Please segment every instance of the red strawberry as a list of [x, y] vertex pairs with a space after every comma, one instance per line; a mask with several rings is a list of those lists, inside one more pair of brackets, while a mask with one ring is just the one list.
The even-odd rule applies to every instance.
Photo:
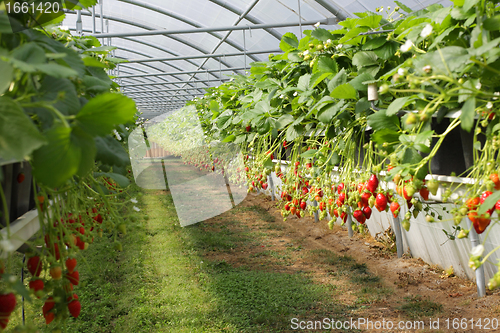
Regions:
[[356, 210], [353, 212], [353, 216], [359, 223], [364, 224], [366, 220], [366, 218], [362, 211], [360, 210]]
[[497, 211], [498, 214], [500, 211], [500, 201], [499, 199], [495, 205], [495, 208]]
[[44, 286], [44, 284], [43, 280], [39, 279], [34, 279], [29, 282], [29, 289], [33, 290], [35, 293], [41, 290], [43, 290]]
[[74, 285], [78, 285], [79, 283], [79, 273], [78, 271], [74, 271], [74, 272], [66, 274], [66, 278]]
[[22, 172], [18, 174], [17, 177], [17, 181], [18, 183], [22, 183], [25, 179], [25, 174]]
[[393, 201], [390, 205], [390, 209], [393, 214], [394, 217], [396, 218], [399, 214], [400, 210], [400, 206], [398, 202], [397, 201]]
[[423, 199], [427, 201], [429, 197], [429, 193], [430, 193], [428, 189], [425, 186], [421, 188], [419, 192]]
[[97, 223], [102, 224], [103, 220], [102, 216], [99, 214], [98, 214], [92, 218], [97, 222]]
[[76, 258], [68, 258], [65, 263], [66, 265], [66, 267], [69, 273], [72, 273], [74, 270], [77, 264], [77, 262]]
[[376, 190], [378, 186], [379, 182], [377, 176], [374, 174], [372, 174], [369, 179], [366, 185], [366, 188], [372, 193], [374, 193]]
[[262, 186], [262, 187], [265, 191], [268, 187], [268, 184], [267, 183], [263, 183]]
[[338, 185], [337, 190], [338, 194], [339, 194], [343, 191], [345, 187], [344, 183], [342, 183]]
[[[492, 194], [494, 194], [490, 191], [484, 191], [480, 197], [480, 203], [483, 204], [486, 199]], [[486, 211], [491, 215], [493, 212], [495, 208], [495, 206], [493, 206]]]
[[300, 208], [303, 210], [305, 210], [307, 205], [308, 204], [304, 201], [303, 200], [300, 204]]
[[1, 317], [0, 317], [0, 327], [1, 329], [5, 329], [6, 328], [9, 321], [9, 318]]
[[345, 223], [347, 219], [347, 214], [344, 212], [342, 212], [340, 216], [340, 217], [343, 221]]
[[372, 194], [368, 192], [363, 192], [361, 195], [361, 203], [363, 207], [368, 207], [369, 205], [369, 201]]
[[284, 207], [286, 211], [289, 211], [290, 209], [290, 207], [288, 203], [284, 205], [286, 206]]
[[500, 182], [499, 175], [496, 173], [492, 173], [489, 177], [490, 180], [495, 184], [495, 188], [496, 190], [500, 190]]
[[251, 131], [251, 127], [252, 126], [248, 125], [246, 127], [246, 132], [250, 132]]
[[53, 321], [55, 317], [55, 313], [54, 312], [50, 312], [44, 315], [44, 317], [46, 321], [46, 325], [48, 325]]
[[13, 292], [6, 294], [1, 294], [0, 297], [0, 315], [5, 316], [9, 316], [11, 312], [15, 309], [16, 303], [16, 298]]
[[378, 193], [375, 200], [375, 205], [377, 209], [380, 212], [386, 209], [387, 205], [387, 199], [385, 195], [381, 193]]
[[367, 206], [363, 208], [363, 212], [367, 220], [368, 219], [371, 217], [372, 211], [370, 207], [368, 206]]
[[43, 265], [41, 260], [39, 256], [33, 256], [28, 259], [27, 264], [28, 271], [34, 276], [38, 277], [40, 274], [42, 270]]
[[339, 198], [338, 199], [341, 203], [343, 205], [345, 201], [346, 197], [346, 196], [345, 192], [343, 192], [339, 194]]

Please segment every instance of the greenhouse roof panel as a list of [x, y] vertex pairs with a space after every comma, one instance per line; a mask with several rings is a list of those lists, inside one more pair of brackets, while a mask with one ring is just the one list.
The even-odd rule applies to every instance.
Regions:
[[[116, 80], [123, 85], [125, 93], [140, 90], [179, 89], [175, 94], [185, 93], [181, 89], [186, 88], [215, 86], [232, 74], [243, 74], [253, 61], [267, 61], [269, 53], [279, 53], [279, 42], [283, 33], [292, 32], [300, 39], [304, 31], [313, 29], [313, 22], [324, 21], [331, 18], [328, 25], [324, 23], [320, 27], [331, 30], [339, 28], [335, 23], [346, 17], [355, 17], [357, 12], [375, 11], [377, 7], [397, 6], [393, 1], [385, 0], [370, 1], [366, 0], [347, 1], [317, 0], [170, 0], [102, 0], [94, 9], [82, 11], [83, 34], [90, 35], [95, 31], [97, 37], [101, 32], [121, 35], [101, 39], [104, 45], [116, 46], [113, 56], [132, 61], [127, 64], [122, 64], [111, 74], [117, 76]], [[242, 27], [246, 30], [196, 32], [192, 31], [167, 35], [163, 34], [140, 36], [129, 36], [129, 34], [156, 30], [171, 31], [202, 29], [232, 26]], [[402, 3], [414, 10], [419, 10], [434, 3], [450, 4], [449, 0], [403, 0]], [[77, 17], [76, 12], [69, 12], [63, 24], [75, 32]], [[278, 27], [273, 25], [293, 22], [294, 26]], [[269, 25], [266, 29], [250, 28], [262, 24]], [[169, 105], [157, 107], [159, 113]], [[204, 58], [208, 54], [220, 55]], [[164, 93], [154, 92], [155, 97]], [[101, 21], [101, 8], [104, 17]], [[141, 105], [148, 105], [141, 100]], [[181, 100], [190, 99], [184, 96]]]

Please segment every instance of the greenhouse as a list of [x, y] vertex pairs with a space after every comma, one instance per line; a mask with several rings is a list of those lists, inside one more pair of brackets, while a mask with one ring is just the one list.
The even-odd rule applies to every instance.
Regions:
[[0, 332], [500, 332], [500, 8], [494, 0], [420, 1], [263, 0], [0, 0]]

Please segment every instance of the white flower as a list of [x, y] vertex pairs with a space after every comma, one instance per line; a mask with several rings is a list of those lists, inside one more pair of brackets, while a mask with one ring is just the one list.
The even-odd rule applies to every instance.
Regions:
[[483, 85], [479, 82], [478, 82], [475, 87], [477, 90], [480, 90], [482, 86]]
[[281, 100], [282, 99], [286, 96], [282, 94], [280, 96]]
[[423, 28], [423, 29], [420, 34], [421, 37], [425, 38], [427, 37], [432, 33], [433, 29], [432, 25], [428, 24]]
[[331, 39], [329, 39], [325, 42], [328, 44], [331, 44], [332, 43]]
[[135, 204], [139, 203], [138, 202], [136, 198], [133, 198], [129, 200], [131, 201], [131, 202]]
[[487, 110], [488, 109], [492, 109], [493, 107], [493, 106], [492, 102], [488, 102], [486, 105]]
[[298, 92], [296, 90], [293, 95], [293, 96], [297, 96], [298, 94]]
[[408, 52], [412, 47], [414, 45], [411, 40], [407, 40], [400, 48], [402, 52]]
[[[494, 92], [494, 95], [496, 96], [500, 96], [500, 92]], [[498, 98], [498, 97], [494, 97], [493, 100], [497, 100]]]
[[471, 256], [475, 257], [479, 257], [483, 254], [484, 250], [485, 250], [483, 245], [481, 244], [476, 246], [471, 250]]
[[140, 211], [140, 208], [139, 208], [135, 206], [133, 206], [133, 209], [138, 212]]
[[406, 75], [406, 71], [407, 73], [406, 69], [402, 68], [400, 68], [398, 69], [398, 73], [401, 77], [402, 76]]
[[338, 44], [336, 47], [337, 50], [341, 49], [343, 45], [342, 44]]
[[303, 53], [304, 56], [309, 54], [309, 51], [307, 50], [306, 49]]
[[60, 29], [63, 30], [68, 31], [69, 30], [68, 26], [60, 26]]
[[16, 249], [12, 243], [8, 240], [1, 240], [0, 243], [0, 249], [3, 251], [8, 253], [11, 252], [15, 251]]
[[320, 22], [316, 22], [318, 23], [314, 24], [314, 27], [317, 28], [320, 26]]

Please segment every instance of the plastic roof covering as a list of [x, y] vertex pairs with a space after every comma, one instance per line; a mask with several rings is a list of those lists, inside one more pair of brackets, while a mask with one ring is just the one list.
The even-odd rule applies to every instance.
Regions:
[[[153, 58], [173, 58], [181, 56], [240, 53], [240, 56], [225, 56], [209, 58], [144, 62], [134, 62], [122, 64], [111, 74], [117, 76], [117, 80], [123, 87], [123, 92], [136, 100], [138, 107], [148, 119], [183, 106], [186, 101], [204, 93], [203, 87], [216, 86], [233, 73], [244, 74], [252, 61], [267, 61], [269, 53], [243, 55], [245, 52], [279, 50], [279, 40], [284, 33], [291, 32], [301, 38], [300, 26], [289, 27], [265, 29], [247, 29], [243, 31], [228, 31], [145, 36], [104, 38], [103, 44], [118, 47], [114, 52], [115, 57], [130, 60]], [[301, 22], [314, 22], [332, 18], [354, 17], [356, 12], [372, 11], [381, 6], [397, 6], [391, 0], [212, 0], [100, 0], [95, 9], [95, 25], [96, 33], [129, 33], [151, 30], [173, 30], [233, 26], [251, 26], [257, 24], [299, 23], [299, 5]], [[450, 4], [449, 0], [400, 0], [413, 10], [418, 10], [435, 3]], [[87, 35], [92, 34], [93, 25], [92, 10], [83, 10], [82, 15], [83, 34]], [[63, 24], [75, 33], [77, 24], [77, 14], [69, 11]], [[137, 77], [123, 77], [128, 75], [149, 74], [174, 73], [170, 75]], [[332, 30], [340, 27], [335, 25], [322, 25], [323, 28]], [[103, 13], [103, 30], [101, 30], [101, 4]], [[301, 28], [303, 30], [314, 28], [310, 24]], [[181, 73], [199, 71], [199, 73]]]

